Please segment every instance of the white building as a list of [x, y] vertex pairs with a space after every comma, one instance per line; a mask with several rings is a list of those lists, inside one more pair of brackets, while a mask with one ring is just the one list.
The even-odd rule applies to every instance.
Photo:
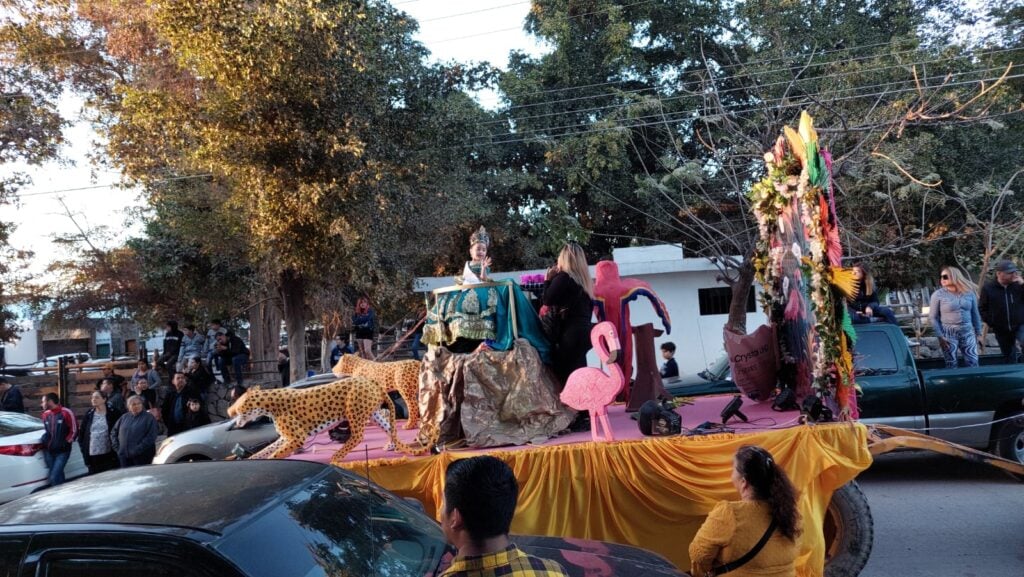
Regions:
[[[677, 346], [676, 359], [682, 374], [694, 374], [702, 370], [724, 352], [722, 331], [728, 317], [731, 289], [723, 283], [716, 280], [720, 272], [707, 258], [683, 258], [681, 247], [669, 245], [656, 246], [613, 249], [613, 260], [619, 265], [620, 276], [634, 278], [648, 282], [667, 307], [671, 318], [671, 333], [656, 338], [656, 351], [663, 342], [672, 341]], [[630, 304], [631, 324], [635, 326], [650, 322], [661, 329], [661, 322], [647, 298], [641, 297]], [[419, 278], [416, 282], [416, 292], [425, 292], [453, 284], [453, 276]], [[750, 331], [768, 320], [756, 305], [756, 298], [753, 294], [749, 300], [747, 326]], [[495, 280], [510, 279], [518, 280], [523, 274], [544, 274], [542, 269], [491, 274]], [[589, 363], [594, 367], [599, 364], [595, 355], [591, 354]]]

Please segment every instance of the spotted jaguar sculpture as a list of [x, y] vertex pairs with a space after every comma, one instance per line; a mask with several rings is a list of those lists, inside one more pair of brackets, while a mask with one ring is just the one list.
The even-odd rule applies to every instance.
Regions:
[[345, 420], [350, 424], [351, 436], [332, 457], [331, 464], [340, 465], [346, 455], [363, 441], [366, 425], [383, 404], [387, 405], [386, 430], [395, 449], [410, 455], [421, 454], [429, 450], [429, 446], [413, 446], [403, 443], [395, 432], [394, 405], [387, 393], [377, 381], [366, 377], [351, 377], [320, 386], [302, 389], [289, 388], [273, 389], [250, 388], [229, 407], [228, 414], [232, 417], [243, 415], [249, 418], [272, 416], [280, 438], [251, 457], [255, 459], [278, 459], [288, 457], [303, 446], [307, 439]]

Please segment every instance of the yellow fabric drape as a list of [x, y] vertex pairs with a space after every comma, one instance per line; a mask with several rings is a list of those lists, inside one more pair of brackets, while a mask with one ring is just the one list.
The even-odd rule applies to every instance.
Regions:
[[832, 492], [855, 477], [871, 463], [865, 426], [849, 423], [811, 426], [743, 434], [722, 434], [699, 437], [656, 438], [610, 443], [584, 443], [508, 451], [499, 450], [447, 452], [428, 459], [390, 459], [350, 463], [349, 468], [401, 496], [415, 497], [423, 503], [427, 513], [436, 516], [442, 499], [445, 467], [453, 460], [481, 454], [491, 454], [510, 464], [520, 484], [520, 499], [512, 529], [514, 533], [595, 539], [643, 547], [662, 554], [683, 570], [689, 569], [688, 545], [717, 501], [739, 499], [730, 479], [733, 455], [740, 446], [751, 444], [766, 448], [784, 468], [797, 489], [804, 530], [799, 540], [798, 576], [822, 576], [825, 548], [821, 527]]

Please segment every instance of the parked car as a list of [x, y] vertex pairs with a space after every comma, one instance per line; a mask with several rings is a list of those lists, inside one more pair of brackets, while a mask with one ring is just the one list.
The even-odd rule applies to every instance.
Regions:
[[91, 362], [91, 355], [85, 351], [78, 353], [70, 353], [59, 355], [50, 356], [40, 360], [32, 365], [33, 370], [32, 374], [37, 375], [52, 374], [37, 369], [50, 368], [58, 367], [59, 359], [63, 358], [67, 358], [70, 364], [83, 364]]
[[[190, 463], [174, 467], [149, 466], [105, 472], [0, 506], [0, 567], [13, 568], [12, 575], [63, 575], [117, 577], [145, 575], [156, 577], [259, 577], [349, 575], [438, 575], [450, 562], [453, 552], [437, 522], [404, 500], [359, 477], [330, 465], [288, 460]], [[572, 577], [589, 574], [593, 567], [602, 567], [608, 575], [654, 577], [683, 575], [662, 557], [634, 547], [574, 539], [538, 537], [515, 539], [524, 551], [560, 561]]]
[[[864, 392], [857, 398], [861, 421], [870, 424], [880, 424], [913, 429], [946, 441], [992, 452], [1004, 458], [1024, 463], [1024, 364], [1002, 364], [1002, 355], [984, 355], [980, 367], [947, 369], [942, 359], [915, 359], [906, 338], [897, 326], [885, 323], [855, 325], [857, 336], [854, 353], [856, 380]], [[716, 363], [698, 376], [665, 383], [666, 390], [675, 397], [739, 392], [730, 377], [727, 361]]]
[[[152, 464], [163, 464], [207, 460], [221, 460], [231, 455], [237, 444], [248, 453], [252, 453], [278, 439], [278, 434], [271, 417], [261, 417], [240, 425], [233, 419], [222, 421], [180, 433], [167, 438], [158, 444], [157, 452]], [[293, 388], [306, 388], [326, 384], [339, 380], [336, 376], [330, 373], [308, 377], [289, 386]], [[396, 408], [396, 418], [407, 418], [407, 411], [401, 398], [395, 393], [393, 397]]]
[[[45, 463], [42, 450], [43, 423], [40, 419], [26, 414], [11, 412], [0, 412], [0, 503], [10, 501], [29, 494], [48, 485], [48, 470]], [[85, 475], [87, 470], [76, 442], [72, 448], [72, 452], [65, 469], [65, 476], [69, 479]]]

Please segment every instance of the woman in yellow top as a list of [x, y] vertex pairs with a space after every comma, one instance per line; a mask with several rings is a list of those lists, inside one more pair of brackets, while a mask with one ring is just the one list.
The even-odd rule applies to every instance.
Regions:
[[722, 501], [712, 510], [690, 545], [691, 572], [694, 577], [724, 574], [714, 569], [743, 558], [763, 539], [774, 519], [774, 528], [760, 551], [747, 562], [728, 573], [735, 577], [795, 577], [795, 561], [798, 551], [796, 539], [801, 530], [795, 490], [784, 471], [779, 467], [768, 451], [756, 446], [743, 446], [735, 454], [732, 481], [741, 497], [741, 501]]

